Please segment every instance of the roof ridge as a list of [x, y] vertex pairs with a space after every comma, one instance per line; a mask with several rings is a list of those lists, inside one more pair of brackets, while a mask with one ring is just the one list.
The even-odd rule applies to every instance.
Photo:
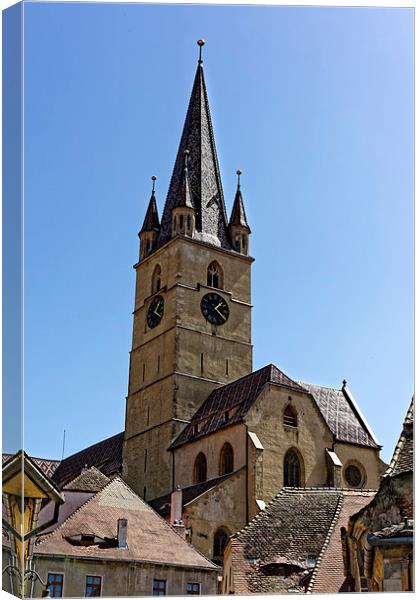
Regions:
[[64, 463], [65, 461], [93, 448], [94, 447], [110, 440], [113, 438], [123, 435], [124, 435], [124, 431], [122, 431], [118, 433], [110, 436], [104, 439], [94, 443], [72, 454], [61, 460], [60, 463]]
[[342, 511], [344, 502], [344, 496], [342, 495], [338, 498], [335, 511], [328, 531], [322, 547], [317, 559], [315, 566], [311, 575], [309, 583], [307, 588], [306, 593], [311, 593], [313, 587], [315, 583], [316, 578], [318, 574], [321, 563], [327, 549], [334, 529], [340, 515]]

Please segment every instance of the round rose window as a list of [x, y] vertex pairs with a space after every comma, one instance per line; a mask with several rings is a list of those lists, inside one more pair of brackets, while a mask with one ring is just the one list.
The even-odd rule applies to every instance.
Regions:
[[349, 465], [345, 470], [345, 477], [348, 484], [352, 487], [360, 487], [363, 479], [361, 470], [355, 465]]

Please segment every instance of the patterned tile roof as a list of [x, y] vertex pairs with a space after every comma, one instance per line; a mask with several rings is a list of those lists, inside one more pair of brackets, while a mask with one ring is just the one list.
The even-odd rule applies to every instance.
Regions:
[[345, 390], [324, 387], [313, 384], [308, 384], [300, 381], [299, 384], [311, 393], [331, 431], [336, 437], [340, 441], [358, 444], [373, 447], [379, 447], [373, 438], [367, 425], [352, 402]]
[[265, 509], [258, 514], [243, 530], [232, 536], [231, 541], [232, 563], [235, 592], [240, 594], [259, 593], [285, 593], [289, 587], [300, 588], [300, 582], [307, 567], [307, 560], [314, 560], [319, 558], [332, 524], [341, 507], [342, 495], [339, 491], [322, 489], [298, 489], [284, 488]]
[[405, 418], [402, 431], [396, 446], [389, 466], [384, 475], [387, 476], [393, 477], [405, 472], [413, 471], [414, 453], [413, 428], [414, 422], [414, 401], [412, 399]]
[[[35, 555], [57, 555], [104, 560], [146, 561], [150, 563], [169, 564], [201, 569], [217, 570], [217, 567], [203, 556], [184, 540], [151, 508], [125, 484], [119, 476], [115, 476], [106, 486], [87, 501], [48, 536], [39, 541], [35, 548]], [[127, 536], [127, 548], [118, 548], [116, 544], [117, 538], [117, 523], [120, 518], [128, 519]], [[96, 541], [90, 545], [78, 545], [68, 539], [79, 535], [95, 536]]]
[[[34, 457], [30, 457], [33, 462], [40, 468], [43, 473], [49, 477], [52, 477], [54, 473], [60, 464], [60, 460], [47, 459]], [[9, 453], [2, 453], [2, 462], [5, 462], [14, 455]]]
[[153, 189], [143, 224], [140, 233], [148, 231], [159, 231], [160, 226], [158, 212], [154, 190]]
[[215, 389], [196, 412], [191, 421], [170, 446], [174, 448], [208, 434], [241, 421], [262, 391], [266, 383], [275, 383], [300, 392], [306, 391], [297, 383], [291, 379], [276, 367], [270, 364], [231, 383]]
[[184, 183], [184, 172], [185, 150], [189, 150], [188, 165], [188, 185], [190, 197], [192, 204], [196, 211], [196, 227], [197, 231], [194, 236], [202, 241], [232, 250], [227, 227], [227, 217], [212, 125], [203, 68], [199, 62], [196, 73], [179, 147], [162, 217], [161, 228], [158, 245], [162, 245], [170, 239], [172, 228], [172, 210], [177, 204], [182, 194]]
[[231, 215], [229, 225], [239, 225], [245, 228], [247, 228], [250, 233], [250, 229], [248, 224], [244, 205], [242, 195], [239, 184], [238, 186], [234, 201]]
[[80, 451], [68, 457], [62, 461], [52, 477], [55, 482], [62, 487], [74, 479], [82, 472], [84, 468], [94, 466], [105, 475], [109, 476], [120, 472], [122, 465], [122, 452], [124, 432], [122, 432], [113, 436]]

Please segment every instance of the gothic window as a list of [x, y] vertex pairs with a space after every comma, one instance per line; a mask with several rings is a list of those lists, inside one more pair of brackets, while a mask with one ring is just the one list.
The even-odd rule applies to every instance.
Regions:
[[232, 447], [227, 441], [223, 446], [221, 451], [220, 458], [220, 475], [224, 475], [232, 472], [234, 464], [234, 455]]
[[225, 549], [229, 539], [229, 533], [225, 528], [221, 527], [216, 530], [214, 537], [213, 552], [213, 561], [217, 564], [223, 564], [223, 558]]
[[207, 481], [207, 463], [205, 455], [201, 451], [197, 456], [195, 461], [194, 468], [194, 483], [198, 484]]
[[284, 459], [284, 487], [301, 487], [301, 467], [299, 457], [295, 450], [290, 449], [287, 452]]
[[293, 408], [289, 405], [288, 405], [284, 411], [283, 416], [283, 422], [285, 426], [293, 427], [297, 428], [297, 417], [295, 412]]
[[222, 272], [220, 265], [214, 260], [209, 266], [207, 272], [207, 285], [215, 288], [222, 289], [223, 285], [223, 281]]
[[152, 294], [153, 294], [160, 290], [161, 286], [161, 269], [160, 265], [156, 265], [156, 266], [153, 272], [152, 281]]

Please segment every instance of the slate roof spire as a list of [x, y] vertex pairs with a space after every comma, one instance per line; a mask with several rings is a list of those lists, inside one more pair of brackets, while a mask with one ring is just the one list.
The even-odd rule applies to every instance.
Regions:
[[237, 172], [238, 178], [237, 189], [234, 201], [231, 215], [229, 225], [238, 225], [243, 227], [247, 229], [250, 234], [250, 229], [247, 221], [243, 199], [241, 191], [240, 177], [242, 173], [238, 168]]
[[162, 217], [161, 229], [158, 241], [158, 246], [165, 244], [171, 237], [172, 219], [172, 210], [177, 204], [182, 195], [185, 179], [184, 165], [185, 159], [185, 150], [189, 150], [188, 161], [188, 185], [191, 204], [196, 213], [194, 238], [198, 239], [216, 246], [232, 249], [228, 232], [227, 217], [212, 125], [203, 68], [202, 51], [204, 40], [197, 40], [200, 50], [199, 59], [187, 112], [170, 184]]
[[194, 209], [192, 202], [189, 182], [188, 167], [189, 150], [187, 148], [184, 152], [184, 161], [183, 180], [180, 194], [178, 198], [175, 202], [173, 208], [178, 207], [184, 207]]
[[152, 176], [152, 191], [148, 207], [144, 221], [140, 233], [148, 231], [159, 231], [160, 225], [157, 206], [156, 202], [155, 191], [155, 186], [156, 176]]

